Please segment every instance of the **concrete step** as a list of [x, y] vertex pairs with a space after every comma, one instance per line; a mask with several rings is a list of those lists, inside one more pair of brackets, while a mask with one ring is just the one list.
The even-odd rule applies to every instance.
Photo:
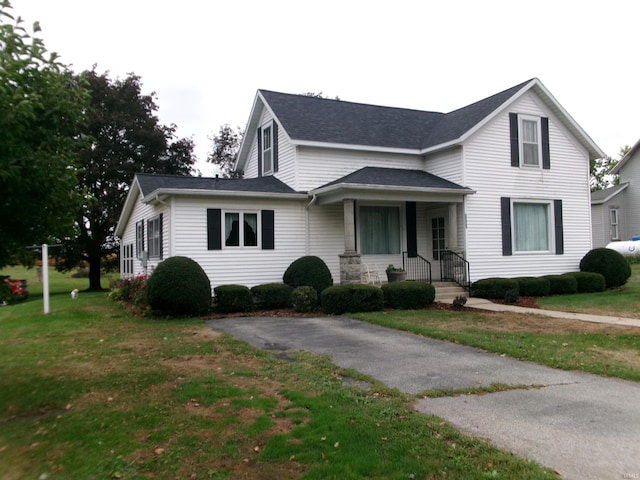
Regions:
[[468, 297], [468, 293], [464, 289], [454, 282], [433, 282], [433, 286], [434, 286], [436, 290], [435, 301], [443, 303], [452, 303], [456, 297], [461, 296]]

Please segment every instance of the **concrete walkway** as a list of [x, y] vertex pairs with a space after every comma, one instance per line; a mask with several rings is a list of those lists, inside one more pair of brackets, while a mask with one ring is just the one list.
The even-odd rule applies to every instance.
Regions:
[[498, 304], [485, 299], [473, 297], [469, 298], [465, 306], [477, 309], [498, 312], [509, 312], [526, 313], [546, 316], [554, 318], [577, 320], [595, 323], [599, 323], [626, 326], [640, 327], [640, 319], [629, 318], [614, 316], [594, 315], [590, 314], [555, 311], [533, 308], [521, 307], [510, 305]]
[[[417, 411], [439, 416], [465, 433], [487, 439], [500, 448], [535, 461], [560, 473], [564, 479], [599, 480], [605, 479], [640, 478], [640, 383], [625, 381], [577, 372], [558, 370], [451, 343], [373, 325], [343, 316], [309, 318], [249, 317], [210, 320], [206, 324], [214, 330], [228, 333], [259, 348], [280, 352], [303, 350], [329, 356], [337, 366], [357, 370], [403, 392], [417, 394], [428, 389], [474, 389], [499, 383], [509, 385], [512, 389], [491, 394], [419, 399], [415, 405]], [[519, 308], [486, 303], [485, 308], [510, 310]], [[547, 314], [536, 309], [535, 314]]]

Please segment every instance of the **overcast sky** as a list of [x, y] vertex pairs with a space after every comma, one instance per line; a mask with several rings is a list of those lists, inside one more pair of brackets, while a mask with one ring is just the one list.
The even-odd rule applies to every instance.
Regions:
[[484, 0], [325, 0], [319, 3], [301, 0], [11, 0], [14, 15], [20, 15], [27, 25], [39, 20], [45, 45], [77, 72], [97, 66], [98, 73], [109, 71], [111, 78], [122, 78], [132, 71], [142, 79], [144, 93], [156, 92], [161, 123], [178, 125], [178, 135], [193, 137], [202, 175], [212, 175], [213, 167], [203, 161], [212, 145], [208, 137], [218, 132], [220, 125], [245, 126], [257, 88], [292, 93], [314, 92], [348, 101], [443, 112], [454, 110], [537, 76], [563, 106], [606, 154], [617, 158], [621, 145], [633, 145], [640, 137], [640, 88], [637, 63], [640, 44], [637, 22], [640, 17], [640, 3], [636, 0], [537, 0], [533, 2]]

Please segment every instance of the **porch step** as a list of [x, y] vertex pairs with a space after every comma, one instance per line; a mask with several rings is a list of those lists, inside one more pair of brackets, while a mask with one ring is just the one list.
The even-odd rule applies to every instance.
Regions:
[[435, 302], [448, 303], [452, 303], [456, 297], [461, 296], [468, 297], [468, 292], [466, 291], [460, 286], [454, 282], [433, 282], [432, 284], [435, 288], [436, 292], [435, 297]]

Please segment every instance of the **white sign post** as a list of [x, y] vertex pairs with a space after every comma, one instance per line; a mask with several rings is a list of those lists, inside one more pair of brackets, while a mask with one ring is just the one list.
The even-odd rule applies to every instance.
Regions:
[[49, 288], [48, 265], [48, 244], [42, 244], [42, 274], [43, 290], [44, 312], [46, 316], [49, 312]]

